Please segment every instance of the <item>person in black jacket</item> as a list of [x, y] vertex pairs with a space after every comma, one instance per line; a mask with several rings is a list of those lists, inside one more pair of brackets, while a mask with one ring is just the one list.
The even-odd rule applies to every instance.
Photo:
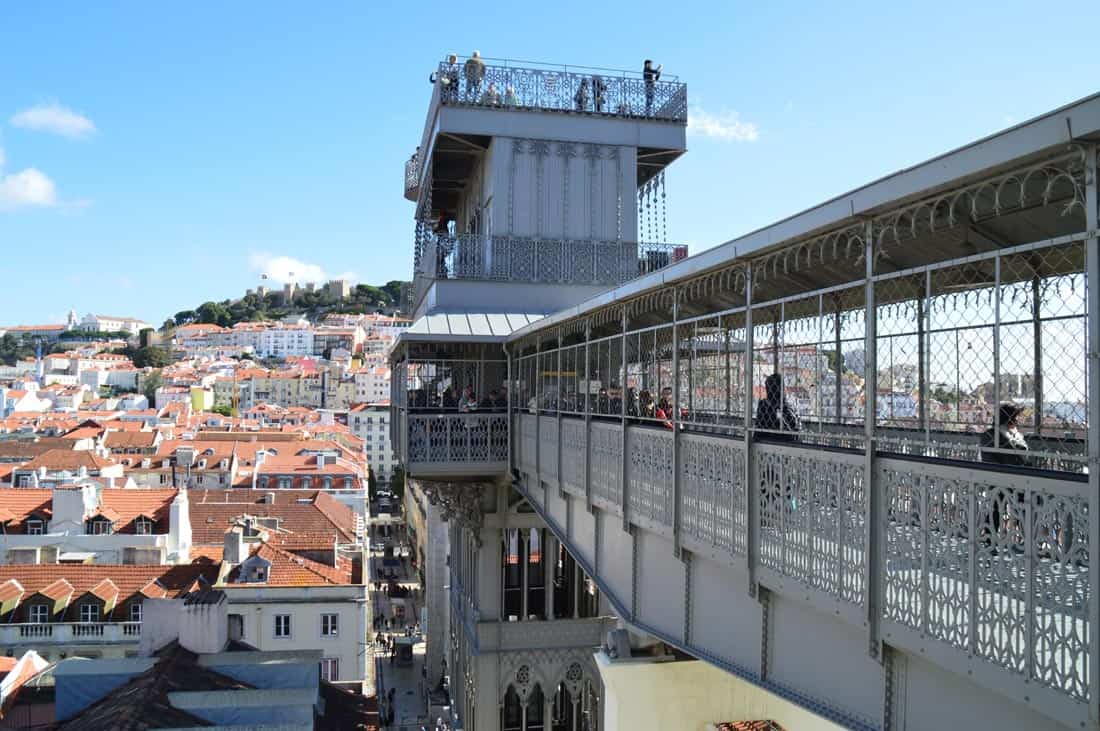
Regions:
[[765, 398], [758, 402], [756, 417], [756, 428], [760, 430], [769, 430], [766, 439], [773, 441], [796, 442], [798, 439], [796, 433], [801, 431], [801, 424], [798, 416], [785, 400], [783, 393], [782, 379], [780, 374], [775, 373], [765, 378]]
[[645, 116], [651, 116], [655, 93], [655, 84], [660, 78], [662, 67], [659, 63], [655, 68], [651, 59], [645, 59], [642, 72], [645, 88]]

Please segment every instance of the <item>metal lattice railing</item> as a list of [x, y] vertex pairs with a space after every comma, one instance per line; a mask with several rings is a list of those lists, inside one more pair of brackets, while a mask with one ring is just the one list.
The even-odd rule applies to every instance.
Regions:
[[466, 234], [455, 236], [431, 236], [423, 243], [415, 275], [416, 299], [421, 298], [433, 280], [481, 280], [559, 284], [616, 285], [668, 266], [687, 257], [688, 249], [684, 245], [596, 240], [574, 240]]
[[415, 189], [419, 186], [420, 162], [419, 147], [415, 153], [406, 161], [404, 168], [404, 190], [406, 194]]
[[497, 464], [506, 462], [508, 457], [508, 418], [505, 413], [497, 414], [409, 414], [406, 420], [408, 445], [405, 462], [414, 469], [418, 465], [436, 463]]
[[639, 75], [628, 72], [595, 70], [590, 73], [563, 70], [483, 64], [468, 59], [461, 63], [441, 62], [434, 77], [440, 86], [440, 100], [445, 105], [465, 105], [492, 108], [565, 112], [633, 118], [646, 118], [687, 124], [687, 85], [676, 81], [647, 81]]

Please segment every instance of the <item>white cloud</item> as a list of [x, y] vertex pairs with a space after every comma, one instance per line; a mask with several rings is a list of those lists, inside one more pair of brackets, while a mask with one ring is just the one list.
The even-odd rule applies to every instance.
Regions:
[[93, 121], [84, 115], [67, 108], [56, 102], [52, 102], [24, 109], [11, 117], [10, 122], [13, 126], [32, 130], [48, 132], [74, 139], [86, 138], [96, 132], [96, 127]]
[[4, 149], [0, 146], [0, 172], [2, 172], [4, 166], [5, 160], [5, 156]]
[[689, 110], [688, 121], [688, 133], [730, 142], [756, 142], [759, 137], [759, 131], [755, 123], [742, 121], [738, 113], [733, 111], [724, 111], [720, 114], [716, 115], [710, 113], [701, 108], [697, 107]]
[[57, 201], [55, 184], [50, 178], [35, 168], [28, 168], [19, 172], [5, 175], [0, 170], [0, 209], [11, 209], [28, 206], [41, 206], [46, 207], [55, 205]]
[[269, 252], [260, 252], [249, 255], [249, 268], [265, 276], [269, 282], [277, 284], [314, 282], [320, 284], [332, 279], [344, 279], [352, 281], [358, 279], [353, 272], [345, 272], [332, 276], [326, 275], [322, 266], [283, 255], [275, 255]]

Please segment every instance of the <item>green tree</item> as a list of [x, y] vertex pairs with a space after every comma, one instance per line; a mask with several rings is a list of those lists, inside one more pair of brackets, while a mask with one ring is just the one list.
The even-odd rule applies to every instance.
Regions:
[[7, 365], [13, 365], [20, 360], [35, 355], [34, 344], [10, 333], [5, 333], [0, 340], [0, 361]]
[[377, 488], [377, 480], [373, 468], [368, 465], [368, 499], [372, 501], [375, 499]]
[[176, 322], [173, 318], [169, 318], [164, 321], [161, 327], [161, 332], [166, 334], [176, 326]]
[[209, 301], [204, 303], [196, 310], [197, 322], [207, 324], [214, 324], [225, 326], [232, 324], [230, 314], [226, 306], [215, 302]]
[[211, 412], [219, 414], [226, 417], [232, 417], [232, 406], [223, 404], [213, 406], [210, 410]]
[[196, 320], [197, 316], [196, 312], [193, 310], [184, 310], [175, 314], [174, 318], [174, 322], [176, 326], [186, 325], [192, 323]]
[[159, 346], [148, 346], [139, 348], [133, 352], [131, 357], [136, 367], [141, 368], [150, 367], [159, 369], [170, 364], [172, 360], [170, 354], [166, 348]]
[[403, 501], [403, 497], [405, 488], [405, 474], [404, 469], [400, 466], [395, 466], [393, 472], [389, 485], [391, 491], [399, 502]]
[[143, 379], [142, 386], [142, 392], [148, 400], [151, 408], [155, 406], [155, 393], [158, 388], [163, 385], [163, 381], [160, 370], [155, 370], [149, 374]]
[[383, 285], [382, 289], [387, 295], [389, 300], [388, 304], [392, 306], [399, 306], [401, 303], [401, 294], [404, 282], [399, 280], [392, 280]]

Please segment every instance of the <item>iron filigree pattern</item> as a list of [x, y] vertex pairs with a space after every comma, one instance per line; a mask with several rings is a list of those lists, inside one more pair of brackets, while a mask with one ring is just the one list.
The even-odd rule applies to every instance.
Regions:
[[627, 432], [628, 453], [629, 503], [629, 518], [634, 519], [640, 517], [671, 529], [673, 525], [674, 474], [673, 469], [673, 432], [650, 428], [632, 427]]
[[542, 477], [555, 481], [559, 479], [558, 470], [559, 444], [557, 421], [555, 417], [539, 417], [538, 425], [539, 431], [540, 452], [539, 469]]
[[482, 516], [480, 504], [481, 492], [486, 485], [481, 483], [461, 483], [419, 480], [419, 485], [430, 503], [440, 507], [442, 521], [453, 520], [460, 526], [470, 531], [480, 547], [479, 534]]
[[760, 444], [756, 449], [755, 482], [761, 494], [760, 521], [760, 563], [839, 600], [861, 606], [865, 603], [863, 571], [865, 559], [864, 536], [864, 472], [862, 456], [842, 453], [813, 452]]
[[1087, 498], [1082, 484], [989, 472], [977, 479], [972, 472], [945, 466], [910, 466], [893, 462], [881, 468], [881, 484], [888, 497], [885, 541], [884, 616], [1022, 676], [1064, 691], [1074, 697], [1087, 700], [1090, 671], [1087, 655], [1092, 628], [1089, 621], [1092, 599], [1088, 578], [1089, 545], [1084, 526], [1088, 524]]
[[428, 446], [428, 418], [424, 417], [411, 416], [407, 418], [408, 441], [408, 452], [407, 459], [410, 463], [427, 462]]
[[500, 462], [507, 460], [507, 443], [508, 437], [507, 416], [503, 414], [485, 415], [450, 414], [446, 415], [409, 415], [408, 420], [408, 463], [486, 462]]
[[520, 453], [520, 468], [530, 474], [534, 474], [536, 470], [537, 426], [537, 416], [530, 414], [521, 414], [519, 419], [520, 433], [519, 437]]
[[441, 62], [436, 76], [441, 86], [440, 102], [449, 105], [462, 105], [509, 110], [532, 110], [628, 118], [649, 118], [686, 124], [688, 111], [686, 85], [675, 81], [647, 81], [622, 72], [606, 75], [596, 72], [586, 73], [563, 70], [484, 65], [481, 74], [467, 75], [463, 66]]
[[744, 483], [745, 465], [744, 449], [731, 440], [685, 434], [681, 439], [679, 460], [681, 499], [681, 529], [684, 535], [725, 554], [746, 555], [747, 529], [747, 496]]
[[584, 421], [577, 419], [563, 419], [561, 424], [562, 460], [562, 475], [561, 486], [565, 492], [581, 497], [585, 496], [587, 443], [585, 425]]
[[590, 425], [591, 431], [591, 453], [592, 465], [591, 469], [592, 495], [615, 507], [621, 515], [622, 507], [622, 426], [595, 422]]
[[443, 236], [428, 232], [419, 243], [414, 285], [421, 296], [432, 281], [443, 279], [484, 280], [550, 283], [616, 285], [675, 262], [675, 253], [684, 248], [671, 244], [651, 243], [641, 244], [612, 240], [572, 239], [464, 234], [456, 236]]

